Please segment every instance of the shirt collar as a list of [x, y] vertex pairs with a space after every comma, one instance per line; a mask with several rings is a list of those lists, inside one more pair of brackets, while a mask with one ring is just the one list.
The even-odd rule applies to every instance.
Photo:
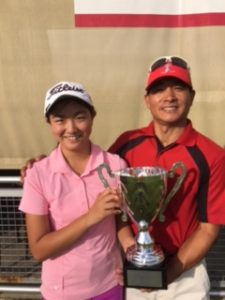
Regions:
[[[176, 144], [181, 144], [185, 146], [193, 146], [196, 144], [197, 134], [196, 130], [193, 128], [191, 120], [190, 121], [188, 118], [186, 127], [185, 127], [183, 132], [176, 142]], [[148, 126], [141, 129], [144, 135], [151, 137], [156, 137], [154, 129], [154, 123], [152, 120]]]
[[[60, 145], [58, 145], [58, 147], [54, 150], [52, 152], [49, 157], [52, 167], [53, 172], [60, 173], [70, 173], [74, 174], [74, 173], [67, 163], [62, 153]], [[91, 152], [89, 160], [86, 167], [85, 172], [81, 175], [84, 176], [88, 174], [93, 170], [97, 168], [100, 164], [104, 163], [104, 157], [103, 152], [100, 147], [94, 144], [91, 144]]]
[[176, 142], [177, 144], [181, 144], [185, 146], [194, 146], [196, 144], [197, 138], [197, 133], [195, 129], [193, 128], [192, 123], [188, 118], [187, 123], [187, 124], [183, 132]]

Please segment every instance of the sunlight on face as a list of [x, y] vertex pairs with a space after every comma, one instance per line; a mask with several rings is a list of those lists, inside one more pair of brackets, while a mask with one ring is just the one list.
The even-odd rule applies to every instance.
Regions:
[[164, 78], [156, 83], [145, 97], [145, 102], [147, 107], [150, 111], [155, 122], [157, 122], [160, 124], [176, 126], [185, 125], [188, 114], [194, 98], [194, 91], [180, 81], [173, 78]]
[[79, 101], [72, 99], [65, 99], [57, 102], [51, 110], [49, 116], [49, 125], [50, 123], [52, 133], [55, 138], [60, 144], [63, 151], [77, 151], [81, 152], [86, 150], [90, 145], [90, 141], [89, 139], [92, 129], [93, 121], [93, 117], [90, 110], [88, 106]]

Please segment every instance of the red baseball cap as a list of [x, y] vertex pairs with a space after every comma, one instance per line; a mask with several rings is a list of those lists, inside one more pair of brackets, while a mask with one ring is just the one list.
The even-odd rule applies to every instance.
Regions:
[[182, 81], [186, 84], [192, 88], [192, 83], [190, 73], [190, 69], [188, 66], [187, 62], [183, 59], [179, 57], [175, 56], [164, 56], [166, 57], [161, 57], [154, 61], [150, 67], [147, 77], [146, 84], [146, 88], [144, 89], [148, 90], [154, 83], [160, 79], [164, 78], [171, 77], [178, 79]]

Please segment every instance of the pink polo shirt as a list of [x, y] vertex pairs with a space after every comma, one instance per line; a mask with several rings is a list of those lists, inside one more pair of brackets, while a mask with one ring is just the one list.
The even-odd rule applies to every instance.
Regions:
[[[92, 150], [90, 158], [85, 171], [81, 176], [77, 176], [70, 168], [64, 159], [61, 151], [60, 146], [51, 152], [48, 157], [34, 164], [32, 168], [28, 170], [24, 186], [23, 193], [19, 209], [26, 213], [37, 215], [49, 215], [52, 225], [54, 231], [64, 227], [75, 219], [87, 212], [94, 202], [98, 193], [105, 189], [98, 176], [96, 169], [101, 163], [107, 163], [113, 171], [126, 167], [125, 162], [119, 158], [119, 156], [102, 151], [98, 146], [92, 144]], [[91, 228], [77, 241], [71, 249], [67, 251], [61, 256], [44, 261], [42, 265], [42, 280], [41, 291], [44, 297], [48, 300], [83, 300], [101, 294], [115, 286], [117, 283], [115, 279], [115, 268], [121, 264], [121, 260], [119, 248], [117, 244], [116, 235], [115, 220], [114, 216], [110, 216]], [[114, 179], [109, 180], [110, 185], [116, 184]]]

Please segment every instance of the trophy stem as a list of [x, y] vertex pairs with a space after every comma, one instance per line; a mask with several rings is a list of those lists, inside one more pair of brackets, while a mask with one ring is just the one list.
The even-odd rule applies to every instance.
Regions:
[[143, 220], [139, 222], [139, 233], [138, 233], [136, 241], [137, 243], [128, 249], [126, 256], [127, 260], [131, 262], [133, 264], [138, 267], [151, 267], [159, 265], [164, 261], [164, 255], [160, 247], [154, 244], [154, 242], [150, 235], [148, 231], [148, 223]]

